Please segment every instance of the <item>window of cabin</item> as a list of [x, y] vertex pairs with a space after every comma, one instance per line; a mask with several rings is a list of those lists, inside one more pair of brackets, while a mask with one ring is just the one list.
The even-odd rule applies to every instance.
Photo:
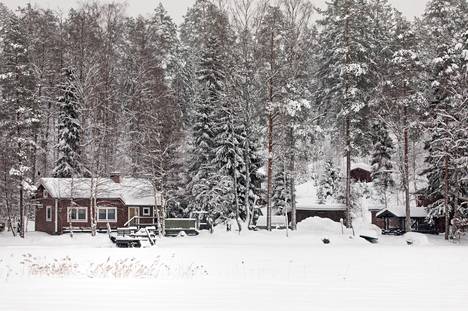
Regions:
[[43, 198], [48, 198], [48, 192], [45, 188], [43, 191]]
[[98, 207], [97, 213], [97, 217], [98, 221], [103, 222], [117, 222], [117, 208], [115, 207]]
[[71, 222], [87, 222], [87, 207], [68, 207], [68, 221]]
[[144, 207], [143, 210], [143, 216], [151, 216], [151, 208], [147, 207]]
[[51, 222], [52, 220], [52, 206], [46, 206], [46, 220], [47, 222]]

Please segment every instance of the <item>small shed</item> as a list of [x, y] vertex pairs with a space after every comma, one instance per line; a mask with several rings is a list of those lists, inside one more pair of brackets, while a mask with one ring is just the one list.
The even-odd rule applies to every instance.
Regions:
[[[328, 218], [334, 221], [338, 222], [342, 219], [346, 219], [346, 205], [331, 201], [333, 202], [326, 202], [325, 204], [321, 204], [318, 202], [316, 193], [317, 189], [313, 181], [311, 181], [297, 186], [296, 191], [296, 220], [298, 223], [306, 218], [315, 217]], [[289, 219], [291, 219], [291, 215], [289, 215]]]
[[[412, 230], [417, 232], [428, 233], [440, 233], [446, 231], [437, 219], [435, 224], [429, 224], [426, 219], [427, 217], [427, 211], [422, 207], [411, 207], [410, 212], [412, 223]], [[387, 230], [392, 229], [397, 229], [404, 230], [405, 228], [406, 209], [405, 206], [395, 206], [384, 209], [376, 214], [377, 218], [383, 219], [384, 225], [383, 229]]]

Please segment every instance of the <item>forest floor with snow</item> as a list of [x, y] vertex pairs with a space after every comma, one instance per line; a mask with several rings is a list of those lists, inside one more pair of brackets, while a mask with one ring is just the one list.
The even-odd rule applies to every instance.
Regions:
[[[89, 234], [54, 236], [31, 231], [23, 241], [6, 232], [0, 233], [0, 310], [8, 311], [73, 310], [207, 310], [384, 310], [466, 310], [468, 303], [468, 270], [466, 266], [468, 258], [468, 239], [459, 243], [445, 242], [442, 236], [413, 235], [409, 237], [379, 237], [379, 244], [371, 244], [361, 238], [342, 235], [334, 229], [328, 231], [310, 224], [301, 226], [298, 231], [285, 236], [285, 231], [236, 233], [219, 230], [212, 235], [205, 231], [196, 237], [163, 238], [155, 247], [136, 249], [117, 249], [104, 233], [92, 238]], [[328, 238], [331, 244], [323, 244], [322, 238]], [[414, 245], [406, 244], [410, 237]]]

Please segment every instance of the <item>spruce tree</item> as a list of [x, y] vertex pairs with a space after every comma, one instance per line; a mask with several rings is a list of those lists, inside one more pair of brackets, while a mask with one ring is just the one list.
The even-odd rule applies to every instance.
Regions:
[[340, 195], [337, 190], [338, 190], [341, 179], [339, 172], [334, 166], [332, 161], [329, 160], [325, 162], [324, 170], [319, 181], [319, 185], [317, 195], [320, 204], [324, 204], [328, 197], [336, 197]]
[[216, 133], [216, 123], [219, 111], [222, 107], [222, 102], [225, 98], [225, 75], [222, 61], [219, 42], [215, 35], [208, 34], [207, 42], [201, 59], [200, 68], [198, 75], [198, 93], [194, 104], [193, 113], [192, 144], [191, 157], [192, 165], [190, 171], [191, 182], [189, 185], [192, 194], [195, 199], [194, 203], [201, 205], [200, 207], [212, 212], [215, 208], [224, 209], [223, 207], [217, 206], [211, 200], [215, 198], [224, 197], [226, 193], [230, 193], [229, 189], [222, 188], [225, 186], [230, 187], [223, 176], [217, 177], [219, 167], [217, 167], [215, 159], [217, 143], [215, 139], [218, 133]]
[[80, 157], [81, 151], [81, 138], [82, 130], [79, 115], [79, 104], [77, 98], [77, 90], [75, 86], [75, 78], [74, 71], [70, 68], [65, 70], [63, 78], [65, 80], [62, 84], [61, 89], [62, 95], [58, 100], [59, 109], [58, 138], [58, 143], [56, 146], [59, 156], [53, 172], [53, 176], [59, 178], [64, 178], [79, 177], [82, 172], [82, 166]]
[[386, 208], [388, 203], [387, 196], [388, 189], [395, 185], [392, 175], [393, 173], [392, 155], [394, 152], [394, 145], [389, 135], [388, 130], [385, 124], [377, 121], [373, 126], [373, 146], [371, 163], [372, 169], [372, 178], [374, 184], [378, 190], [382, 200]]
[[291, 206], [290, 178], [289, 178], [285, 164], [281, 167], [276, 167], [273, 181], [272, 202], [273, 212], [279, 215], [284, 213], [285, 211], [288, 212]]

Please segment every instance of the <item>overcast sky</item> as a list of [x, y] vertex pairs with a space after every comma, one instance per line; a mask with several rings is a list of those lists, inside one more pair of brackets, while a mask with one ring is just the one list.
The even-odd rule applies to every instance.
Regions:
[[[128, 15], [148, 14], [155, 8], [160, 1], [178, 24], [182, 21], [182, 17], [185, 13], [188, 7], [192, 5], [196, 0], [127, 0], [128, 6]], [[77, 6], [77, 1], [73, 0], [0, 0], [8, 6], [13, 9], [29, 2], [34, 3], [41, 7], [56, 9], [61, 9], [66, 12], [70, 7]], [[423, 13], [426, 3], [430, 0], [389, 0], [398, 9], [409, 17], [419, 16]], [[322, 5], [326, 0], [309, 0], [316, 5]], [[124, 0], [116, 0], [120, 1], [124, 2]]]

